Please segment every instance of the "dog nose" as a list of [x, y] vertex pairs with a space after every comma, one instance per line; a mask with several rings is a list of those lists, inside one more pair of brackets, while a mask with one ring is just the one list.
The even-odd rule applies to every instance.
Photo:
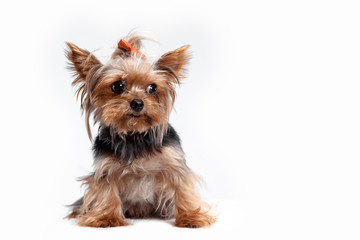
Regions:
[[138, 99], [133, 99], [135, 100], [131, 101], [130, 105], [131, 107], [134, 111], [139, 112], [143, 109], [144, 105], [144, 102], [142, 100]]

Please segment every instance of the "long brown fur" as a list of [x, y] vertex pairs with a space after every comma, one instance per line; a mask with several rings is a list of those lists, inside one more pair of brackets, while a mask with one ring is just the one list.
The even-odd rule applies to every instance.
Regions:
[[82, 178], [83, 184], [87, 187], [81, 209], [77, 213], [72, 213], [67, 217], [72, 218], [76, 217], [79, 225], [97, 227], [122, 226], [128, 224], [124, 216], [129, 216], [138, 218], [157, 217], [169, 219], [175, 217], [175, 225], [181, 227], [200, 227], [209, 226], [216, 221], [209, 213], [210, 206], [201, 200], [196, 190], [196, 184], [199, 180], [197, 176], [185, 165], [181, 149], [177, 149], [170, 147], [162, 149], [162, 152], [152, 157], [142, 158], [136, 160], [130, 165], [123, 165], [115, 159], [111, 157], [107, 157], [98, 162], [95, 166], [95, 172], [87, 176]]
[[[130, 163], [120, 161], [115, 155], [111, 154], [98, 156], [94, 165], [94, 172], [82, 178], [85, 189], [84, 197], [72, 205], [73, 209], [67, 218], [75, 218], [77, 223], [82, 226], [99, 227], [108, 227], [128, 225], [126, 217], [135, 218], [156, 217], [168, 219], [175, 218], [175, 225], [181, 227], [202, 227], [209, 226], [215, 222], [215, 218], [210, 214], [211, 207], [201, 200], [196, 188], [199, 178], [186, 166], [183, 152], [180, 146], [173, 145], [160, 146], [159, 151], [136, 158]], [[78, 87], [77, 94], [80, 99], [81, 107], [86, 115], [86, 124], [89, 136], [91, 138], [89, 119], [93, 114], [95, 123], [99, 123], [101, 127], [110, 126], [113, 132], [121, 136], [129, 134], [154, 132], [157, 142], [161, 145], [163, 137], [167, 130], [167, 122], [175, 100], [175, 87], [185, 75], [189, 57], [187, 45], [162, 55], [159, 60], [151, 64], [137, 56], [132, 55], [121, 49], [116, 49], [108, 63], [102, 64], [95, 56], [71, 43], [67, 43], [68, 49], [66, 53], [76, 77], [72, 84]], [[140, 115], [135, 118], [131, 115], [132, 111], [128, 104], [134, 99], [142, 99], [146, 106]], [[127, 87], [125, 94], [117, 95], [111, 90], [111, 85], [118, 80], [126, 81]], [[137, 49], [141, 47], [140, 41], [147, 38], [131, 35], [123, 38]], [[149, 95], [144, 92], [145, 87], [154, 82], [158, 85], [156, 95]]]

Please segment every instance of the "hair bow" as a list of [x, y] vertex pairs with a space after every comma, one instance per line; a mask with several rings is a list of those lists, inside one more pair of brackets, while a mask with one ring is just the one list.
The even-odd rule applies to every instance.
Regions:
[[146, 59], [146, 56], [138, 50], [135, 48], [129, 43], [123, 39], [121, 39], [118, 43], [118, 47], [119, 49], [123, 49], [131, 53], [139, 56], [144, 59], [145, 57]]

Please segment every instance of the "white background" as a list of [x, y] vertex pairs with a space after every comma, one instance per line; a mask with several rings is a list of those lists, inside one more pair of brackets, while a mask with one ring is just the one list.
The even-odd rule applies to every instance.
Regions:
[[[360, 111], [360, 8], [357, 1], [153, 1], [73, 1], [23, 1], [2, 3], [0, 8], [1, 42], [1, 92], [0, 96], [1, 118], [0, 230], [1, 239], [138, 239], [146, 237], [152, 239], [215, 238], [236, 239], [360, 239]], [[218, 205], [219, 221], [212, 228], [201, 230], [178, 229], [163, 221], [135, 221], [133, 226], [113, 229], [95, 229], [76, 227], [74, 223], [62, 219], [68, 211], [64, 206], [81, 197], [80, 184], [75, 179], [91, 171], [92, 159], [91, 147], [71, 84], [71, 74], [65, 69], [64, 42], [69, 41], [89, 50], [106, 49], [94, 53], [105, 62], [118, 40], [134, 28], [158, 40], [161, 44], [145, 43], [145, 53], [155, 59], [165, 52], [189, 43], [193, 54], [188, 77], [178, 91], [176, 110], [171, 117], [171, 122], [180, 133], [189, 166], [205, 179], [204, 198]]]

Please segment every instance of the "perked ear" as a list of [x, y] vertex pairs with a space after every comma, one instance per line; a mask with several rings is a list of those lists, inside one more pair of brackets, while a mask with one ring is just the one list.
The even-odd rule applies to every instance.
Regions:
[[70, 62], [71, 67], [77, 74], [79, 78], [85, 79], [89, 72], [94, 66], [101, 65], [101, 62], [93, 55], [88, 51], [82, 49], [78, 47], [74, 44], [67, 42], [66, 43], [69, 48], [66, 52], [67, 57]]
[[77, 98], [81, 93], [81, 108], [83, 109], [87, 106], [84, 106], [84, 102], [86, 95], [89, 95], [90, 91], [94, 86], [96, 82], [92, 77], [96, 71], [102, 66], [101, 62], [92, 54], [89, 51], [81, 49], [74, 44], [66, 42], [67, 46], [70, 48], [66, 50], [66, 55], [69, 61], [70, 69], [74, 71], [75, 80], [73, 80], [72, 84], [73, 86], [78, 85], [77, 94]]
[[81, 109], [86, 112], [86, 119], [85, 117], [87, 131], [90, 139], [92, 139], [91, 134], [89, 122], [89, 118], [91, 113], [93, 109], [90, 96], [92, 90], [96, 83], [97, 79], [93, 77], [98, 69], [103, 66], [99, 60], [92, 54], [86, 50], [81, 49], [75, 45], [71, 43], [66, 42], [67, 46], [70, 48], [66, 50], [66, 55], [69, 61], [70, 69], [74, 71], [75, 80], [73, 80], [72, 84], [73, 86], [77, 85], [76, 95], [80, 98]]
[[186, 45], [184, 46], [179, 48], [173, 51], [167, 53], [161, 56], [161, 57], [155, 64], [155, 68], [158, 70], [162, 70], [166, 71], [172, 75], [178, 80], [185, 77], [186, 69], [186, 65], [188, 64], [190, 57], [190, 53], [189, 55], [188, 49], [191, 45]]

